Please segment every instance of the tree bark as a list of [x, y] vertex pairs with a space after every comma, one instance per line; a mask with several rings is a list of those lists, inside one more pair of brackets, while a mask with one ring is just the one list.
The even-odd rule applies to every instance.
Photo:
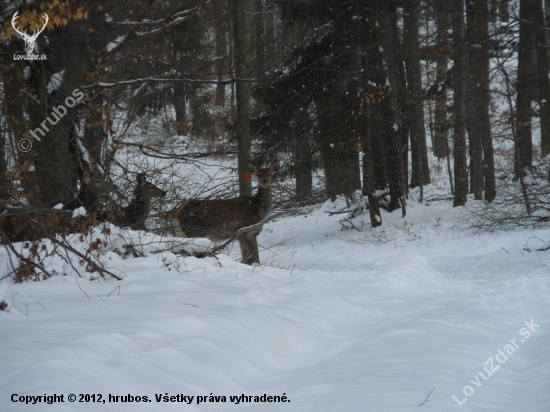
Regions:
[[215, 103], [216, 106], [221, 107], [225, 106], [226, 85], [220, 82], [226, 79], [229, 71], [229, 67], [228, 58], [224, 56], [228, 53], [228, 24], [225, 10], [227, 6], [226, 0], [219, 2], [219, 6], [215, 8], [214, 12], [215, 32], [215, 39], [216, 55], [217, 59], [216, 64], [217, 77], [219, 82], [216, 86]]
[[449, 35], [448, 31], [449, 25], [449, 6], [448, 1], [435, 0], [433, 3], [435, 9], [437, 29], [437, 37], [438, 53], [436, 63], [436, 95], [435, 99], [434, 132], [433, 150], [434, 154], [438, 159], [445, 158], [449, 155], [449, 146], [447, 132], [448, 132], [447, 105], [447, 88], [446, 83], [448, 59], [447, 53], [447, 49], [449, 42]]
[[296, 185], [296, 195], [298, 199], [303, 200], [307, 198], [311, 195], [313, 181], [312, 177], [313, 163], [312, 158], [313, 154], [311, 149], [307, 108], [307, 104], [305, 101], [304, 106], [296, 115], [296, 120], [294, 140], [295, 169]]
[[254, 0], [255, 12], [256, 38], [256, 74], [257, 78], [263, 78], [266, 73], [265, 48], [265, 42], [266, 38], [265, 33], [265, 10], [263, 6], [263, 0]]
[[[58, 36], [50, 36], [50, 45], [64, 52], [57, 60], [52, 59], [52, 63], [48, 62], [51, 72], [45, 72], [45, 65], [36, 65], [34, 77], [34, 93], [39, 101], [31, 100], [29, 111], [31, 122], [31, 128], [40, 140], [36, 142], [33, 152], [35, 159], [35, 170], [42, 203], [48, 206], [52, 206], [71, 199], [76, 191], [77, 173], [76, 163], [70, 148], [76, 113], [76, 104], [70, 105], [75, 100], [72, 94], [80, 86], [84, 83], [84, 74], [86, 67], [87, 57], [86, 53], [89, 40], [89, 27], [88, 20], [83, 20], [77, 25], [71, 25], [69, 29]], [[49, 92], [44, 77], [48, 78], [51, 73], [62, 73], [63, 75], [59, 87], [53, 93]], [[66, 115], [55, 117], [52, 113], [52, 109], [62, 107], [66, 110]], [[38, 129], [45, 131], [44, 136]]]
[[545, 17], [543, 13], [542, 4], [540, 1], [534, 1], [534, 18], [536, 46], [537, 68], [538, 98], [540, 110], [541, 140], [541, 156], [544, 157], [550, 154], [550, 83], [548, 77], [549, 72], [548, 49], [546, 35]]
[[362, 195], [367, 196], [370, 219], [372, 227], [376, 227], [382, 225], [382, 220], [380, 212], [379, 203], [375, 193], [373, 170], [373, 156], [371, 144], [371, 131], [370, 106], [366, 105], [363, 109], [366, 122], [366, 130], [362, 137], [363, 153], [364, 153], [363, 160], [363, 184]]
[[397, 2], [390, 2], [390, 20], [392, 35], [394, 42], [395, 63], [397, 87], [397, 100], [399, 108], [399, 112], [401, 122], [398, 129], [401, 155], [403, 164], [403, 187], [404, 195], [408, 194], [409, 168], [409, 151], [410, 115], [409, 101], [404, 62], [403, 42], [400, 41], [401, 37], [397, 20]]
[[427, 152], [425, 126], [423, 108], [421, 73], [421, 69], [419, 57], [419, 22], [420, 13], [418, 0], [406, 0], [404, 3], [404, 47], [406, 51], [405, 58], [407, 81], [409, 85], [410, 132], [412, 162], [411, 187], [415, 187], [431, 183]]
[[[376, 117], [370, 121], [371, 129], [370, 138], [373, 139], [372, 129], [377, 130], [376, 137], [379, 141], [379, 145], [383, 147], [383, 151], [380, 156], [386, 160], [385, 164], [390, 197], [390, 201], [388, 207], [390, 211], [400, 208], [400, 203], [403, 199], [402, 182], [403, 172], [399, 138], [397, 134], [395, 113], [392, 107], [392, 99], [396, 104], [396, 97], [392, 95], [391, 87], [387, 87], [388, 75], [384, 63], [384, 59], [388, 64], [389, 69], [395, 67], [391, 46], [382, 39], [391, 42], [391, 32], [389, 20], [390, 11], [386, 2], [381, 2], [377, 14], [377, 25], [372, 24], [367, 31], [366, 43], [367, 43], [366, 57], [363, 61], [363, 72], [367, 77], [369, 85], [375, 84], [376, 89], [369, 93], [368, 105], [373, 106], [377, 113]], [[381, 51], [381, 45], [385, 53], [385, 57]]]
[[[386, 116], [392, 116], [392, 120], [387, 125], [386, 156], [388, 160], [388, 178], [391, 198], [390, 205], [390, 209], [394, 209], [400, 206], [404, 217], [406, 213], [405, 196], [405, 188], [407, 184], [404, 171], [402, 134], [401, 130], [403, 126], [399, 93], [401, 85], [399, 79], [399, 70], [397, 60], [399, 56], [399, 38], [395, 38], [392, 29], [391, 17], [393, 12], [394, 2], [381, 2], [378, 10], [377, 17], [379, 25], [378, 36], [383, 45], [384, 54], [381, 57], [385, 58], [387, 65], [387, 69], [386, 73], [382, 72], [382, 76], [387, 77], [390, 85], [389, 94], [389, 101], [383, 102], [382, 113], [386, 113]], [[383, 63], [381, 68], [384, 69]]]
[[500, 19], [502, 22], [507, 23], [509, 22], [509, 0], [499, 0], [499, 11], [498, 9]]
[[454, 110], [455, 114], [454, 129], [454, 166], [455, 190], [453, 206], [464, 206], [467, 200], [468, 186], [468, 180], [466, 156], [465, 121], [465, 96], [464, 92], [465, 74], [464, 27], [464, 7], [463, 0], [451, 0], [454, 54], [454, 66], [453, 75], [454, 79], [453, 83], [454, 87]]
[[467, 3], [468, 35], [469, 56], [470, 68], [469, 72], [471, 76], [467, 82], [467, 90], [466, 95], [472, 97], [471, 102], [467, 106], [467, 118], [472, 167], [471, 169], [473, 186], [472, 191], [476, 199], [482, 199], [485, 190], [485, 200], [491, 202], [495, 197], [496, 193], [495, 189], [494, 160], [489, 111], [490, 107], [489, 82], [489, 35], [488, 31], [489, 19], [489, 12], [486, 0], [474, 0]]
[[517, 116], [517, 138], [518, 150], [516, 150], [515, 167], [515, 177], [519, 179], [519, 175], [524, 173], [526, 167], [532, 169], [532, 157], [533, 153], [532, 142], [532, 111], [531, 107], [533, 87], [533, 75], [534, 71], [533, 62], [534, 38], [533, 14], [534, 2], [539, 0], [520, 0], [519, 25], [518, 63], [516, 108]]
[[[235, 68], [237, 78], [236, 83], [237, 119], [238, 165], [239, 181], [239, 193], [241, 197], [252, 196], [251, 174], [249, 169], [251, 144], [250, 133], [250, 99], [248, 82], [241, 80], [249, 78], [250, 74], [248, 67], [246, 32], [243, 5], [244, 0], [232, 0], [232, 15], [234, 35]], [[249, 264], [260, 263], [256, 237], [250, 237], [252, 252], [252, 256], [244, 256], [244, 251], [249, 249], [243, 245], [243, 241], [239, 239], [243, 256], [243, 262]]]

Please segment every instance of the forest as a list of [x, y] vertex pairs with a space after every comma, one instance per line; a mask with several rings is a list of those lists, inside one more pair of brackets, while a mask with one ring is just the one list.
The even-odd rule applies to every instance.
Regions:
[[[249, 162], [265, 163], [279, 158], [285, 165], [278, 177], [287, 182], [284, 196], [275, 201], [285, 211], [343, 196], [354, 210], [368, 210], [372, 228], [382, 224], [380, 208], [406, 215], [406, 205], [412, 191], [424, 203], [424, 186], [432, 184], [434, 172], [442, 171], [446, 183], [444, 197], [452, 198], [453, 206], [464, 206], [469, 199], [498, 203], [483, 225], [525, 225], [547, 220], [550, 140], [548, 61], [547, 5], [540, 1], [315, 1], [241, 1], [95, 2], [8, 2], [3, 9], [1, 86], [2, 104], [0, 163], [0, 194], [5, 211], [3, 240], [36, 239], [78, 229], [83, 231], [121, 210], [132, 194], [111, 182], [133, 185], [128, 147], [146, 156], [172, 160], [175, 164], [201, 168], [201, 159], [237, 158], [238, 193], [227, 188], [183, 188], [174, 173], [166, 204], [194, 198], [252, 196]], [[90, 222], [73, 222], [67, 213], [46, 211], [59, 204], [70, 210], [85, 206]], [[41, 226], [16, 224], [32, 219], [34, 213]], [[154, 180], [156, 172], [147, 167], [140, 171]], [[256, 244], [250, 262], [259, 263]], [[38, 232], [33, 236], [18, 232]]]
[[[219, 349], [244, 358], [249, 355], [230, 346], [250, 331], [233, 332], [229, 325], [241, 319], [266, 334], [247, 338], [266, 349], [255, 349], [264, 387], [239, 363], [247, 379], [243, 386], [216, 378], [212, 387], [238, 399], [262, 395], [280, 400], [285, 389], [290, 405], [248, 405], [249, 410], [318, 410], [313, 405], [334, 365], [301, 364], [297, 353], [311, 353], [311, 359], [324, 359], [333, 338], [340, 342], [344, 364], [360, 358], [357, 369], [389, 359], [400, 344], [396, 340], [363, 360], [362, 354], [323, 330], [324, 318], [337, 333], [368, 339], [345, 328], [357, 321], [356, 314], [379, 310], [389, 316], [374, 336], [381, 340], [400, 331], [396, 318], [410, 323], [409, 331], [422, 332], [425, 325], [410, 313], [419, 304], [420, 318], [443, 324], [429, 332], [441, 334], [440, 350], [470, 341], [464, 323], [479, 308], [484, 328], [495, 327], [495, 337], [465, 345], [468, 362], [446, 365], [466, 373], [455, 380], [432, 373], [445, 358], [434, 358], [428, 367], [435, 384], [413, 390], [399, 388], [395, 409], [384, 401], [394, 395], [384, 389], [373, 391], [372, 403], [359, 400], [353, 391], [349, 410], [402, 411], [411, 405], [441, 411], [469, 402], [463, 410], [508, 411], [518, 395], [510, 383], [491, 395], [489, 387], [465, 386], [483, 361], [468, 363], [480, 344], [502, 348], [516, 326], [549, 314], [542, 303], [548, 284], [550, 234], [550, 0], [6, 0], [0, 6], [0, 316], [5, 314], [13, 334], [3, 342], [13, 352], [4, 377], [7, 383], [22, 364], [16, 333], [28, 330], [11, 315], [27, 317], [41, 309], [45, 324], [60, 332], [59, 346], [94, 334], [61, 328], [61, 322], [79, 322], [71, 310], [83, 298], [95, 317], [90, 327], [106, 339], [114, 357], [123, 356], [117, 347], [150, 347], [131, 328], [119, 333], [107, 314], [131, 324], [140, 316], [162, 337], [163, 349], [209, 364], [211, 353], [171, 345], [169, 328], [155, 330], [157, 320], [138, 303], [160, 305], [155, 290], [181, 305], [174, 291], [198, 293], [205, 301], [183, 298], [184, 310], [199, 310], [204, 303], [209, 312], [181, 318], [182, 324]], [[300, 386], [297, 372], [288, 380], [262, 363], [275, 354], [277, 342], [291, 354], [288, 362], [308, 376], [309, 389]], [[285, 284], [304, 298], [296, 309], [301, 322], [313, 321], [304, 331], [292, 322], [292, 296]], [[537, 391], [528, 410], [547, 412], [550, 402]], [[545, 375], [534, 355], [516, 368]], [[133, 368], [103, 371], [116, 388], [121, 376]], [[448, 318], [424, 306], [430, 299], [451, 311]], [[211, 395], [210, 375], [201, 371], [200, 391]], [[217, 326], [228, 340], [225, 345], [204, 331]], [[30, 395], [47, 389], [30, 379], [24, 386]], [[179, 389], [164, 385], [148, 384], [160, 393]], [[277, 393], [269, 392], [269, 376], [277, 376]], [[531, 303], [513, 304], [530, 293], [538, 293]], [[462, 312], [452, 312], [459, 298], [468, 303]], [[219, 374], [229, 373], [231, 364], [225, 356]], [[495, 320], [490, 308], [510, 314]], [[361, 330], [379, 327], [370, 317]], [[314, 352], [317, 335], [326, 351]], [[180, 316], [163, 307], [160, 317]], [[74, 392], [67, 380], [57, 391]], [[31, 344], [27, 349], [39, 360], [39, 349]], [[543, 333], [529, 329], [542, 346]], [[187, 385], [191, 378], [177, 375], [176, 381]], [[16, 396], [8, 408], [23, 408]], [[399, 371], [390, 368], [385, 373], [392, 380]], [[251, 310], [246, 315], [232, 310], [239, 307]], [[89, 347], [99, 357], [93, 336]], [[0, 405], [10, 397], [0, 390]], [[369, 289], [367, 303], [358, 292]], [[326, 402], [327, 412], [341, 404]], [[96, 390], [110, 400], [104, 386]], [[27, 364], [25, 376], [37, 371]], [[128, 386], [137, 394], [138, 380]], [[363, 384], [377, 386], [366, 376]], [[200, 395], [191, 384], [189, 394]]]

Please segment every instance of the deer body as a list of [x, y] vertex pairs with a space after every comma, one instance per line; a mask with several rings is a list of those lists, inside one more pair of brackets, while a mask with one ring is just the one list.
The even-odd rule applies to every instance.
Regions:
[[167, 193], [148, 181], [143, 173], [137, 174], [137, 184], [132, 201], [125, 207], [118, 209], [105, 218], [116, 225], [122, 227], [129, 227], [133, 230], [145, 230], [145, 222], [149, 216], [151, 203], [152, 198], [164, 197]]
[[[184, 203], [169, 213], [172, 219], [176, 234], [186, 237], [206, 237], [213, 241], [219, 241], [231, 238], [239, 229], [253, 225], [260, 222], [268, 216], [272, 207], [271, 177], [280, 167], [278, 162], [274, 162], [269, 169], [257, 169], [251, 162], [250, 170], [258, 178], [258, 191], [254, 197], [242, 197], [229, 199], [209, 200], [191, 200]], [[251, 251], [250, 238], [259, 235], [261, 229], [255, 232], [246, 233], [239, 236], [241, 246], [245, 245], [243, 252], [243, 262]]]
[[[5, 242], [34, 241], [47, 237], [58, 235], [67, 235], [71, 233], [86, 233], [96, 222], [96, 216], [100, 201], [100, 197], [107, 194], [110, 184], [100, 179], [95, 178], [90, 170], [85, 170], [81, 178], [81, 188], [77, 195], [62, 207], [66, 210], [51, 209], [37, 210], [21, 208], [6, 208], [7, 213], [0, 215], [0, 241]], [[83, 206], [87, 212], [87, 216], [77, 216], [73, 218], [73, 210]]]
[[77, 216], [73, 218], [71, 211], [53, 209], [49, 209], [41, 211], [34, 211], [19, 209], [14, 209], [9, 213], [4, 215], [0, 215], [0, 237], [1, 243], [27, 241], [35, 241], [58, 234], [61, 235], [67, 235], [73, 233], [87, 233], [91, 227], [95, 225], [95, 220], [93, 216]]

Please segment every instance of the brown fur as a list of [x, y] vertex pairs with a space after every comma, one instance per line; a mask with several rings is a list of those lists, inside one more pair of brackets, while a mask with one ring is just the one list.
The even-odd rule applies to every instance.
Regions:
[[73, 233], [87, 233], [91, 227], [95, 224], [95, 218], [87, 216], [78, 216], [72, 219], [72, 212], [68, 211], [52, 209], [41, 211], [26, 211], [19, 209], [15, 209], [11, 212], [4, 215], [0, 215], [0, 231], [2, 234], [2, 244], [6, 241], [12, 242], [29, 241], [35, 241], [50, 236], [54, 236], [57, 234], [66, 235]]
[[63, 209], [68, 210], [74, 210], [83, 206], [89, 215], [95, 215], [99, 210], [101, 197], [108, 195], [110, 191], [114, 190], [114, 185], [101, 179], [95, 178], [92, 172], [88, 170], [85, 170], [81, 179], [81, 187], [77, 195], [63, 206]]
[[[0, 230], [3, 242], [35, 241], [49, 236], [66, 235], [73, 233], [87, 233], [96, 222], [95, 218], [100, 204], [100, 198], [108, 193], [108, 189], [112, 187], [108, 182], [95, 178], [89, 169], [85, 170], [81, 179], [81, 187], [78, 194], [62, 207], [66, 210], [48, 209], [42, 210], [15, 208], [5, 210], [9, 213], [0, 215]], [[72, 217], [72, 210], [83, 206], [86, 210], [89, 216], [82, 216]]]
[[[218, 241], [227, 239], [234, 235], [239, 229], [258, 223], [268, 216], [272, 207], [271, 180], [273, 174], [279, 170], [279, 164], [276, 160], [268, 169], [257, 169], [251, 162], [250, 170], [258, 178], [258, 190], [255, 196], [235, 198], [223, 200], [191, 200], [184, 203], [169, 213], [169, 217], [173, 220], [177, 234], [189, 237], [206, 237], [213, 241]], [[247, 259], [245, 255], [251, 254], [249, 240], [251, 236], [257, 236], [259, 233], [249, 233], [238, 238], [241, 242], [247, 246], [243, 253], [243, 260]]]
[[153, 198], [165, 197], [166, 192], [146, 180], [145, 174], [141, 173], [136, 176], [137, 183], [132, 201], [125, 207], [119, 208], [111, 213], [105, 213], [100, 215], [100, 220], [108, 220], [120, 227], [129, 227], [133, 230], [145, 230], [145, 222], [149, 216], [152, 197]]

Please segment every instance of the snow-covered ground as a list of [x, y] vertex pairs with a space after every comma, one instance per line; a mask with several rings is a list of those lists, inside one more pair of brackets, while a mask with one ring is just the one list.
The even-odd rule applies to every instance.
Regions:
[[[550, 412], [550, 253], [533, 250], [550, 242], [550, 229], [474, 235], [460, 231], [455, 219], [462, 211], [444, 206], [409, 205], [407, 218], [402, 219], [397, 212], [384, 215], [384, 226], [369, 230], [367, 214], [352, 220], [357, 229], [341, 231], [340, 215], [329, 216], [330, 202], [309, 215], [282, 218], [267, 225], [260, 237], [262, 266], [250, 267], [238, 263], [238, 247], [216, 259], [177, 258], [169, 252], [124, 260], [110, 251], [103, 257], [125, 277], [122, 281], [88, 281], [60, 275], [45, 281], [0, 285], [11, 306], [8, 312], [0, 312], [0, 412], [31, 411], [319, 411], [323, 412], [486, 411]], [[25, 405], [25, 396], [63, 395], [63, 403]], [[77, 395], [74, 403], [68, 400], [70, 394]], [[146, 395], [148, 402], [135, 402]]]

